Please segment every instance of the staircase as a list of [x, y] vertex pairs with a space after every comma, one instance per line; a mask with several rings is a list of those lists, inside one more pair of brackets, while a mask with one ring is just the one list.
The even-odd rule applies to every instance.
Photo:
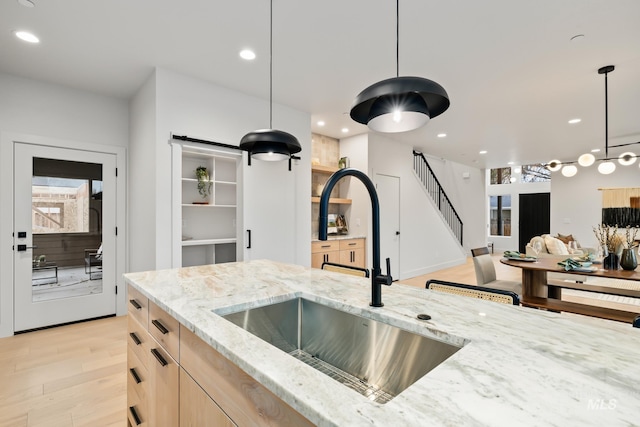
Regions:
[[455, 236], [461, 245], [463, 244], [463, 223], [445, 192], [423, 154], [419, 152], [413, 151], [414, 157], [414, 170], [418, 178], [422, 183], [435, 204], [438, 208], [444, 219]]

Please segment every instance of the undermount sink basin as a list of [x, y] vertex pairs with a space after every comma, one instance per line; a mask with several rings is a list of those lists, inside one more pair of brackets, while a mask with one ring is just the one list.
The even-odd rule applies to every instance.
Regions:
[[409, 332], [387, 324], [355, 315], [302, 298], [295, 299], [225, 315], [223, 317], [281, 350], [326, 374], [350, 388], [379, 403], [386, 403], [459, 350], [460, 347]]

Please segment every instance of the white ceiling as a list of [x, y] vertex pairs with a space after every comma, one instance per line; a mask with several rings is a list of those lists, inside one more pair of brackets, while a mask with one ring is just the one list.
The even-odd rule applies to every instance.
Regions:
[[[604, 77], [596, 69], [611, 64], [617, 67], [609, 76], [609, 144], [640, 141], [640, 0], [401, 0], [400, 5], [400, 74], [424, 77], [440, 83], [450, 95], [451, 108], [420, 130], [395, 136], [429, 154], [481, 168], [550, 161], [552, 157], [567, 161], [592, 148], [604, 148]], [[0, 1], [0, 71], [129, 99], [157, 65], [266, 99], [269, 95], [269, 2], [256, 0], [215, 1], [211, 0], [34, 0], [35, 8], [24, 7], [15, 0]], [[311, 113], [313, 131], [337, 138], [344, 136], [340, 128], [348, 126], [350, 136], [367, 130], [347, 116], [353, 100], [360, 91], [379, 80], [395, 76], [395, 2], [391, 0], [326, 0], [320, 1], [274, 0], [273, 101]], [[13, 30], [27, 29], [41, 37], [40, 45], [28, 45], [12, 37]], [[237, 53], [248, 46], [259, 55], [252, 63], [240, 59]], [[583, 120], [575, 126], [566, 122], [576, 116]], [[581, 41], [569, 41], [576, 34], [585, 34]], [[322, 129], [315, 124], [317, 119], [327, 122]], [[448, 133], [446, 138], [435, 137], [440, 132]], [[277, 115], [272, 125], [278, 129]]]

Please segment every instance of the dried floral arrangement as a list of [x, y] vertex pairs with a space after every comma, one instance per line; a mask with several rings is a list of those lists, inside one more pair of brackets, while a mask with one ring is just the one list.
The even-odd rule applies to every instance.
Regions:
[[601, 247], [606, 247], [610, 253], [615, 253], [620, 245], [625, 243], [625, 239], [617, 233], [618, 231], [618, 225], [611, 226], [600, 224], [593, 228], [594, 233]]
[[625, 233], [626, 247], [630, 249], [638, 245], [636, 241], [636, 237], [639, 229], [636, 227], [627, 226], [625, 229]]

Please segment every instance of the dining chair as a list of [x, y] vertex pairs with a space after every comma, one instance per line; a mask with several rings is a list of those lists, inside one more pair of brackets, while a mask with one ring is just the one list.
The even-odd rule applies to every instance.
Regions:
[[85, 249], [84, 252], [85, 270], [85, 274], [88, 274], [90, 280], [95, 280], [94, 277], [95, 274], [102, 273], [102, 243], [98, 249]]
[[363, 277], [369, 278], [369, 272], [367, 269], [334, 263], [328, 262], [324, 262], [321, 267], [324, 270], [337, 272]]
[[497, 280], [494, 263], [487, 247], [482, 247], [480, 248], [471, 249], [477, 284], [479, 286], [513, 292], [518, 295], [522, 295], [522, 284], [518, 282], [506, 280]]
[[492, 301], [505, 304], [516, 305], [520, 305], [520, 298], [515, 292], [476, 286], [451, 282], [443, 281], [435, 279], [427, 280], [425, 287], [432, 290], [462, 296]]

